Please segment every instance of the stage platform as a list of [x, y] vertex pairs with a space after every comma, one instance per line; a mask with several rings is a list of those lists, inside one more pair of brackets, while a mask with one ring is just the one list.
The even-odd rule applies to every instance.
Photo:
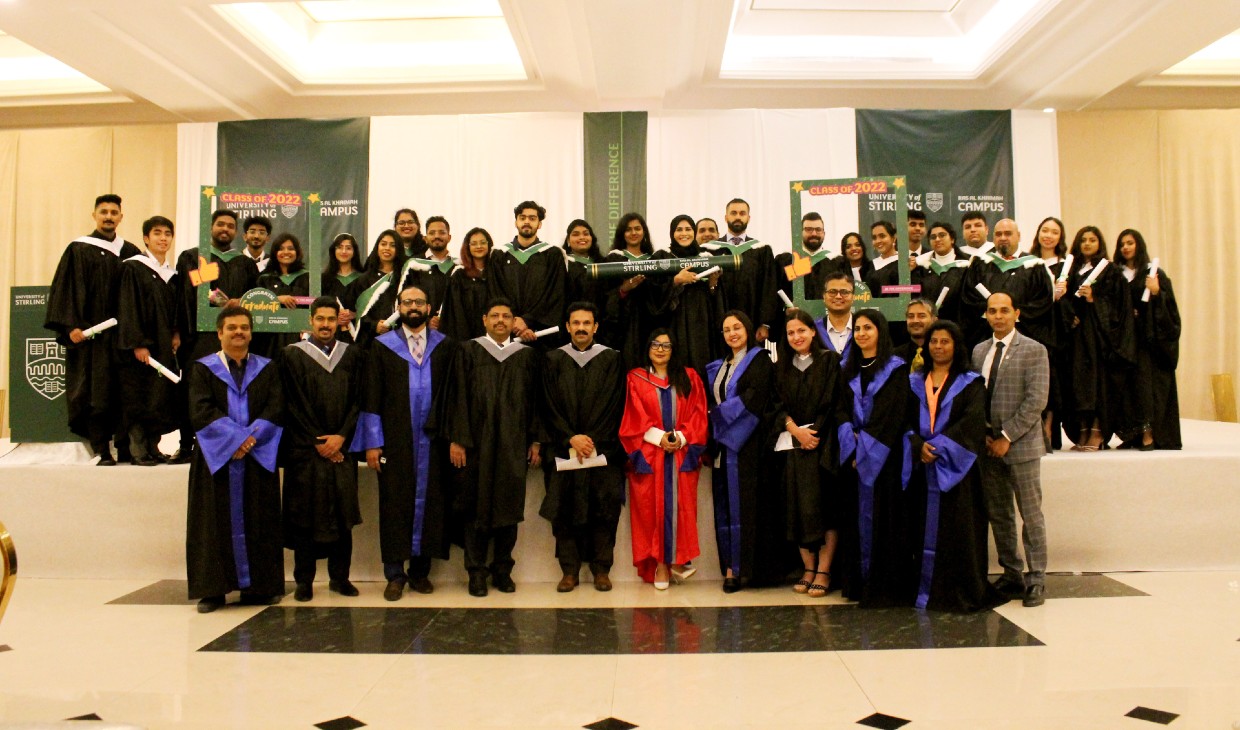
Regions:
[[[1240, 569], [1240, 453], [1240, 425], [1188, 420], [1183, 422], [1185, 450], [1176, 452], [1109, 451], [1094, 453], [1057, 452], [1043, 460], [1044, 509], [1048, 526], [1050, 571], [1091, 572]], [[22, 578], [184, 579], [187, 466], [97, 468], [80, 444], [0, 444], [0, 517], [16, 540]], [[520, 528], [515, 579], [519, 582], [554, 582], [560, 577], [549, 524], [537, 514], [543, 491], [541, 472], [530, 474], [525, 521]], [[377, 490], [373, 474], [362, 468], [360, 495], [364, 523], [354, 531], [353, 577], [358, 580], [382, 580], [377, 533]], [[700, 577], [718, 577], [708, 469], [699, 489]], [[627, 509], [621, 518], [613, 580], [638, 580], [631, 559]], [[455, 548], [449, 563], [436, 562], [433, 577], [450, 581], [465, 581], [460, 550]]]

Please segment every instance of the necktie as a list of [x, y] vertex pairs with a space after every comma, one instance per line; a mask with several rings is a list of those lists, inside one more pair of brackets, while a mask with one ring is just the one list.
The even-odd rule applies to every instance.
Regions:
[[423, 341], [421, 335], [416, 334], [411, 338], [410, 351], [416, 363], [422, 364], [424, 348]]
[[732, 363], [729, 359], [725, 365], [723, 372], [722, 378], [720, 379], [717, 396], [717, 402], [722, 403], [726, 398], [726, 390], [729, 374], [732, 367]]
[[922, 353], [922, 347], [918, 346], [911, 363], [911, 366], [914, 371], [920, 371], [924, 363], [924, 359]]
[[742, 243], [743, 239], [739, 236], [732, 236], [730, 242], [734, 245], [738, 245]]
[[988, 421], [990, 420], [990, 403], [994, 390], [1003, 354], [1004, 344], [1002, 341], [995, 342], [993, 359], [987, 377], [987, 391], [988, 395], [986, 412]]

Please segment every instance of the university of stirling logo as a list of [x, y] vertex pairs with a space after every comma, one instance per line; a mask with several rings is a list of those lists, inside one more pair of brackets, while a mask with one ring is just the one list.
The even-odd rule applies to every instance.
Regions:
[[930, 211], [937, 213], [942, 208], [944, 200], [942, 193], [937, 193], [931, 192], [925, 194], [925, 202]]
[[64, 394], [66, 386], [65, 348], [51, 338], [26, 338], [25, 376], [28, 384], [37, 392], [51, 402]]

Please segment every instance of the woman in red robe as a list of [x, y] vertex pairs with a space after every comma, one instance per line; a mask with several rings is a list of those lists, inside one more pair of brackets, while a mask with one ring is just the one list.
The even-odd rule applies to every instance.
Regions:
[[627, 376], [627, 400], [620, 428], [621, 443], [629, 457], [630, 511], [634, 563], [642, 579], [666, 590], [673, 575], [682, 581], [695, 571], [685, 565], [700, 554], [696, 519], [697, 487], [701, 457], [707, 438], [707, 412], [704, 386], [695, 370], [685, 367], [668, 330], [656, 329], [646, 340], [646, 366], [632, 369]]

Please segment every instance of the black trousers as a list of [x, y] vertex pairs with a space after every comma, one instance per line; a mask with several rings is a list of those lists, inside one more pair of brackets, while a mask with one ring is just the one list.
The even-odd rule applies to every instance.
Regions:
[[[492, 575], [510, 575], [515, 564], [512, 554], [517, 540], [517, 524], [482, 531], [472, 524], [465, 524], [464, 529], [464, 560], [466, 570], [472, 574], [489, 570]], [[488, 548], [492, 548], [493, 556], [489, 566], [487, 564]]]
[[328, 564], [328, 573], [330, 580], [337, 581], [348, 580], [351, 566], [352, 540], [351, 530], [342, 529], [340, 538], [332, 543], [315, 542], [309, 531], [299, 531], [293, 536], [294, 554], [294, 580], [298, 583], [313, 583], [317, 570], [317, 560], [326, 557]]
[[404, 562], [383, 562], [385, 579], [389, 581], [400, 578], [411, 579], [428, 578], [431, 567], [431, 558], [427, 556], [410, 556], [409, 561], [409, 567], [406, 573]]
[[578, 575], [583, 563], [588, 563], [592, 573], [596, 575], [609, 573], [614, 561], [614, 551], [619, 514], [614, 516], [592, 517], [589, 523], [584, 525], [565, 526], [553, 525], [553, 532], [556, 543], [556, 556], [565, 575]]

